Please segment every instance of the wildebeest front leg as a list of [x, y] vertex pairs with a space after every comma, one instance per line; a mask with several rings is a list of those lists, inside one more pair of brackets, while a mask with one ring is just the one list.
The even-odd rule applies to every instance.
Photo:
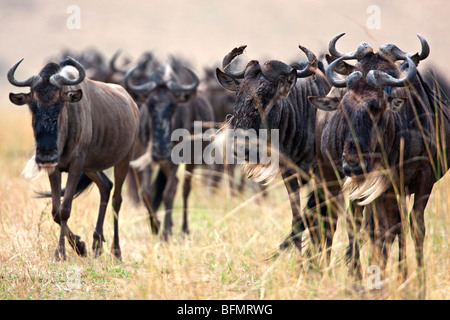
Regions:
[[92, 247], [94, 254], [95, 259], [100, 256], [102, 252], [102, 243], [105, 241], [103, 233], [103, 227], [104, 219], [109, 199], [111, 188], [112, 190], [113, 184], [109, 179], [103, 172], [99, 171], [100, 172], [90, 172], [85, 174], [98, 186], [100, 193], [100, 204], [97, 222], [93, 236], [93, 243]]
[[58, 245], [56, 249], [54, 254], [55, 260], [66, 260], [65, 245], [65, 237], [66, 235], [73, 248], [74, 247], [78, 254], [85, 255], [85, 245], [79, 239], [79, 237], [74, 235], [67, 226], [67, 222], [70, 216], [72, 204], [73, 199], [79, 179], [81, 175], [81, 169], [82, 165], [79, 163], [73, 163], [69, 172], [63, 201], [54, 217], [55, 220], [59, 220], [60, 227], [61, 227], [59, 240]]
[[158, 234], [160, 227], [160, 223], [157, 217], [156, 212], [157, 208], [153, 208], [151, 203], [152, 199], [151, 197], [152, 187], [152, 176], [153, 170], [151, 166], [146, 166], [142, 172], [142, 187], [141, 192], [143, 201], [147, 209], [149, 214], [150, 226], [153, 234]]
[[347, 232], [349, 240], [349, 245], [346, 253], [347, 259], [349, 266], [349, 274], [354, 276], [361, 281], [362, 277], [360, 257], [360, 240], [361, 240], [359, 236], [360, 234], [363, 215], [363, 207], [360, 206], [352, 202], [350, 209], [347, 213], [346, 221], [347, 223]]
[[176, 173], [178, 166], [169, 163], [167, 167], [161, 168], [165, 171], [167, 179], [167, 183], [164, 190], [163, 194], [163, 198], [165, 209], [164, 228], [161, 236], [163, 240], [167, 241], [172, 233], [172, 225], [173, 227], [172, 216], [173, 204], [177, 188], [178, 182], [178, 178], [176, 177]]
[[[52, 193], [52, 215], [55, 222], [61, 225], [59, 210], [61, 201], [61, 173], [59, 170], [55, 170], [49, 177]], [[69, 227], [66, 226], [67, 230], [69, 243], [79, 256], [86, 256], [87, 252], [85, 242], [81, 241], [79, 236], [72, 233]]]
[[184, 175], [183, 192], [183, 217], [182, 232], [186, 233], [187, 234], [189, 233], [188, 222], [188, 198], [191, 190], [192, 174], [193, 176], [194, 165], [192, 164], [186, 164], [186, 167]]
[[414, 203], [412, 211], [410, 215], [411, 236], [412, 236], [415, 247], [416, 258], [418, 270], [418, 277], [420, 297], [418, 298], [424, 299], [426, 294], [426, 279], [423, 255], [423, 245], [426, 232], [426, 228], [424, 218], [424, 211], [429, 199], [430, 194], [432, 189], [434, 180], [433, 179], [434, 175], [430, 167], [427, 167], [422, 170], [413, 183], [417, 186], [417, 188], [414, 199]]
[[289, 195], [289, 199], [291, 207], [293, 220], [292, 221], [292, 230], [289, 238], [284, 241], [280, 246], [281, 250], [282, 249], [287, 246], [290, 241], [292, 241], [298, 250], [301, 252], [302, 248], [302, 232], [304, 229], [304, 224], [302, 220], [301, 214], [299, 189], [300, 189], [297, 177], [290, 173], [283, 173], [283, 179], [287, 190]]

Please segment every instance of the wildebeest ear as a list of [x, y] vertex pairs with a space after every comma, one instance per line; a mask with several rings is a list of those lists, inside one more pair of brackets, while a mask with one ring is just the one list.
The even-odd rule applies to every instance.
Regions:
[[410, 57], [412, 61], [413, 61], [417, 68], [417, 65], [418, 67], [420, 61], [420, 57], [418, 53], [415, 54]]
[[22, 105], [30, 103], [32, 98], [31, 93], [17, 93], [19, 94], [10, 93], [9, 96], [10, 101], [15, 104], [18, 105]]
[[340, 99], [336, 97], [330, 97], [312, 96], [308, 96], [308, 98], [309, 102], [313, 104], [316, 108], [326, 111], [333, 111], [337, 109], [339, 105], [340, 101]]
[[399, 111], [406, 103], [408, 99], [407, 98], [389, 97], [388, 100], [388, 109], [389, 109], [395, 112]]
[[81, 89], [78, 89], [80, 90], [64, 92], [62, 95], [62, 99], [64, 102], [75, 103], [81, 100], [83, 94]]
[[[336, 66], [334, 70], [339, 74], [344, 75], [350, 75], [355, 69], [355, 67], [354, 66], [349, 64], [344, 61], [340, 61]], [[334, 57], [328, 54], [326, 54], [326, 59], [329, 65], [330, 64], [335, 60], [339, 58], [335, 57]]]
[[216, 68], [216, 75], [219, 82], [225, 89], [232, 91], [236, 91], [239, 84], [239, 83], [237, 80], [221, 71], [219, 68]]
[[297, 79], [297, 71], [295, 68], [286, 78], [286, 79], [282, 84], [281, 82], [278, 91], [278, 92], [281, 96], [286, 97], [289, 93], [291, 89], [295, 86]]

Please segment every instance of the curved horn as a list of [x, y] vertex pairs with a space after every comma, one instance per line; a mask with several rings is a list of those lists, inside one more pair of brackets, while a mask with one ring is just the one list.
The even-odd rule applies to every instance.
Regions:
[[126, 73], [126, 70], [120, 69], [116, 67], [116, 63], [117, 59], [121, 53], [121, 51], [120, 49], [116, 51], [112, 57], [109, 64], [110, 70], [115, 73], [119, 73], [123, 75]]
[[[380, 48], [380, 52], [390, 60], [392, 61], [401, 60], [405, 60], [406, 55], [407, 56], [414, 56], [414, 54], [408, 53], [403, 51], [393, 44], [386, 44], [381, 47]], [[421, 43], [421, 48], [422, 46], [421, 53], [417, 54], [419, 58], [419, 61], [427, 58], [430, 52], [430, 49], [428, 44], [426, 40], [419, 34], [417, 34], [418, 37]]]
[[152, 62], [153, 58], [153, 53], [149, 51], [145, 51], [147, 52], [144, 52], [137, 64], [139, 68], [140, 69], [144, 71], [147, 69], [148, 65]]
[[78, 78], [74, 79], [69, 79], [65, 77], [60, 74], [59, 73], [51, 76], [49, 80], [52, 84], [58, 87], [61, 87], [65, 85], [76, 85], [80, 83], [85, 79], [86, 73], [84, 68], [82, 64], [73, 58], [68, 56], [66, 60], [63, 61], [59, 64], [61, 68], [65, 67], [66, 66], [72, 66], [76, 68], [79, 74]]
[[417, 34], [418, 37], [421, 43], [422, 48], [421, 52], [419, 56], [420, 60], [423, 60], [427, 58], [430, 52], [430, 49], [428, 44], [424, 37], [423, 37], [419, 34]]
[[347, 85], [347, 80], [345, 79], [335, 79], [333, 73], [335, 68], [341, 61], [345, 60], [354, 59], [354, 58], [355, 57], [351, 56], [342, 55], [342, 56], [335, 60], [330, 64], [326, 70], [326, 76], [328, 80], [332, 86], [340, 88], [348, 86]]
[[[326, 75], [328, 80], [332, 86], [339, 87], [347, 87], [347, 79], [335, 79], [333, 74], [334, 70], [339, 63], [344, 60], [348, 60], [355, 59], [360, 60], [369, 52], [373, 52], [373, 50], [368, 43], [362, 42], [358, 47], [356, 51], [342, 55], [337, 59], [332, 62], [326, 70]], [[355, 83], [355, 77], [352, 77], [352, 84]]]
[[297, 70], [297, 77], [301, 78], [303, 77], [307, 77], [315, 74], [318, 65], [318, 61], [317, 58], [312, 51], [300, 45], [299, 46], [299, 47], [306, 55], [308, 59], [308, 64], [305, 68], [301, 70]]
[[38, 83], [40, 80], [41, 82], [41, 77], [37, 75], [31, 77], [24, 81], [19, 81], [15, 79], [14, 75], [16, 70], [18, 66], [23, 60], [25, 58], [22, 58], [22, 59], [12, 66], [8, 72], [7, 77], [9, 82], [13, 85], [19, 87], [32, 87]]
[[244, 76], [245, 70], [239, 71], [233, 71], [229, 70], [229, 67], [232, 61], [239, 55], [241, 55], [246, 48], [248, 46], [245, 45], [235, 48], [223, 58], [222, 65], [222, 67], [225, 73], [231, 77], [240, 79], [244, 78]]
[[408, 55], [406, 55], [404, 60], [408, 63], [408, 71], [407, 75], [403, 78], [399, 79], [393, 77], [385, 72], [378, 70], [372, 70], [367, 74], [366, 81], [369, 85], [380, 88], [384, 88], [386, 86], [399, 87], [403, 87], [408, 85], [412, 80], [417, 73], [417, 69], [414, 63]]
[[335, 57], [341, 57], [345, 55], [337, 51], [335, 47], [337, 40], [341, 38], [341, 37], [346, 34], [344, 32], [335, 36], [331, 39], [329, 43], [329, 47], [328, 49], [330, 54]]
[[172, 91], [183, 92], [188, 92], [192, 91], [196, 89], [200, 82], [200, 81], [197, 75], [194, 71], [189, 68], [185, 67], [186, 71], [187, 70], [194, 80], [193, 84], [187, 85], [180, 85], [178, 84], [174, 81], [170, 81], [167, 83], [167, 87]]
[[124, 84], [127, 89], [130, 90], [137, 92], [148, 92], [156, 88], [157, 84], [155, 81], [151, 81], [144, 83], [140, 85], [134, 85], [130, 83], [129, 79], [131, 75], [138, 67], [139, 66], [135, 66], [135, 67], [127, 71], [124, 77]]

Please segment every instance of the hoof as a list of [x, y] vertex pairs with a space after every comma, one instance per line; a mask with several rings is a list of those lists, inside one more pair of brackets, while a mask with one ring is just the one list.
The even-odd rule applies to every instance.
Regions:
[[54, 256], [54, 261], [65, 261], [66, 259], [66, 257], [65, 250], [58, 247], [55, 251]]
[[159, 226], [157, 225], [151, 225], [151, 228], [152, 234], [157, 235], [159, 232]]
[[94, 242], [92, 246], [92, 249], [94, 254], [94, 258], [98, 258], [103, 253], [102, 242], [97, 240], [94, 240]]
[[85, 257], [87, 256], [87, 250], [85, 242], [81, 241], [77, 241], [76, 246], [76, 250], [75, 248], [76, 253], [80, 256]]
[[95, 258], [98, 258], [103, 252], [103, 247], [102, 249], [103, 243], [104, 241], [105, 243], [105, 239], [103, 235], [98, 233], [95, 231], [93, 235], [93, 243], [92, 248], [94, 255]]
[[86, 244], [82, 241], [81, 240], [80, 236], [74, 236], [74, 238], [73, 239], [69, 239], [69, 243], [74, 251], [76, 252], [78, 256], [80, 256], [85, 257], [87, 254]]
[[161, 240], [165, 242], [168, 242], [170, 238], [171, 233], [169, 232], [163, 232], [161, 236]]
[[121, 251], [120, 249], [112, 249], [111, 252], [114, 257], [117, 261], [122, 262]]
[[103, 250], [100, 246], [100, 248], [93, 248], [94, 258], [99, 258], [103, 252]]

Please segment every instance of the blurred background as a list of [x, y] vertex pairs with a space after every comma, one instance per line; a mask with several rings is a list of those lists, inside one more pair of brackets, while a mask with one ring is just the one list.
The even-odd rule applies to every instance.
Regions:
[[339, 41], [337, 47], [342, 52], [353, 51], [361, 41], [367, 41], [375, 48], [387, 42], [395, 43], [406, 52], [417, 52], [420, 48], [420, 43], [415, 34], [420, 33], [428, 40], [432, 51], [426, 63], [442, 70], [448, 75], [450, 68], [447, 63], [448, 39], [447, 34], [450, 29], [450, 3], [445, 0], [411, 1], [387, 1], [382, 0], [358, 1], [343, 0], [339, 1], [269, 0], [226, 0], [111, 1], [64, 0], [56, 1], [32, 0], [0, 0], [0, 106], [12, 107], [8, 99], [8, 92], [16, 90], [6, 81], [6, 72], [19, 59], [26, 58], [16, 73], [18, 80], [37, 73], [51, 57], [59, 54], [64, 50], [81, 51], [91, 47], [100, 51], [107, 62], [118, 48], [128, 57], [136, 59], [146, 50], [152, 50], [156, 57], [163, 61], [171, 54], [180, 55], [189, 61], [201, 77], [204, 68], [216, 65], [232, 48], [244, 44], [248, 45], [245, 53], [248, 58], [257, 60], [276, 59], [289, 63], [304, 57], [298, 48], [299, 43], [307, 47], [318, 55], [326, 51], [330, 37], [344, 31], [347, 35]]

